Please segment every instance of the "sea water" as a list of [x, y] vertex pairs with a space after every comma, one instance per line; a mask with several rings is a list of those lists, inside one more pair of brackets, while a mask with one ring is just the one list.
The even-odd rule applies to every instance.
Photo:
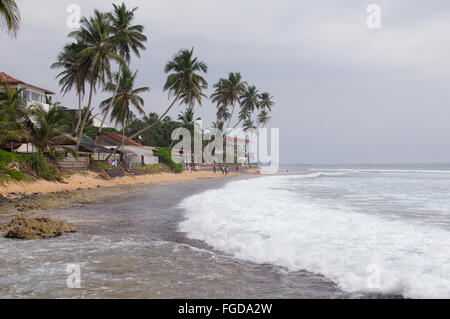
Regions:
[[186, 198], [178, 205], [184, 210], [186, 220], [180, 223], [179, 228], [188, 238], [202, 241], [215, 249], [231, 255], [235, 258], [262, 264], [271, 264], [292, 272], [303, 270], [323, 276], [336, 284], [341, 290], [355, 295], [366, 294], [395, 295], [414, 298], [450, 298], [450, 168], [446, 165], [369, 165], [331, 166], [292, 166], [284, 167], [289, 174], [264, 177], [230, 182], [220, 189], [209, 190]]

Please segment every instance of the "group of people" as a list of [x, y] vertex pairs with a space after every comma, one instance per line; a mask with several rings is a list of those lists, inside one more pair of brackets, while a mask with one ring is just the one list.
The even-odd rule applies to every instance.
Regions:
[[[220, 166], [220, 168], [222, 175], [227, 175], [230, 171], [230, 167], [228, 166]], [[217, 164], [214, 163], [213, 168], [214, 173], [217, 173]], [[240, 171], [239, 170], [239, 168], [237, 165], [236, 167], [236, 172]]]

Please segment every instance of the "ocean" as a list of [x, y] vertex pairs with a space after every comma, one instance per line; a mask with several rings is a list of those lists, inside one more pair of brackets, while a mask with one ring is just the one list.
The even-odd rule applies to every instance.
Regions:
[[[160, 185], [129, 194], [124, 194], [79, 207], [63, 208], [42, 214], [75, 223], [80, 232], [55, 239], [33, 241], [17, 241], [0, 238], [0, 298], [291, 298], [450, 298], [450, 167], [445, 165], [396, 165], [308, 166], [285, 166], [286, 174], [223, 180], [208, 180]], [[72, 266], [79, 267], [82, 287], [74, 290], [66, 284]]]
[[216, 249], [232, 255], [236, 258], [262, 264], [276, 265], [291, 271], [304, 270], [321, 275], [337, 284], [338, 288], [355, 296], [400, 296], [408, 298], [450, 298], [450, 167], [446, 165], [349, 165], [333, 166], [293, 165], [284, 167], [288, 175], [265, 176], [261, 178], [229, 182], [223, 189], [207, 191], [187, 198], [180, 205], [186, 212], [187, 219], [180, 224], [180, 228], [190, 238], [203, 241]]

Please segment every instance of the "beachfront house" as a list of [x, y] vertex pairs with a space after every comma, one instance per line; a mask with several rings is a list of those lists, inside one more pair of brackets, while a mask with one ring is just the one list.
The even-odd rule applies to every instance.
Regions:
[[[241, 163], [245, 165], [249, 164], [249, 160], [252, 156], [249, 152], [250, 140], [246, 138], [243, 138], [227, 136], [224, 141], [224, 149], [226, 153], [226, 150], [227, 144], [232, 145], [234, 145], [233, 150], [234, 148], [235, 161], [236, 159], [238, 163]], [[226, 161], [226, 158], [224, 158], [224, 161]]]
[[[155, 147], [145, 146], [125, 136], [124, 139], [124, 148], [123, 155], [125, 163], [130, 163], [130, 167], [137, 166], [141, 166], [149, 164], [155, 164], [159, 163], [158, 157], [154, 156], [154, 153], [158, 148]], [[116, 148], [121, 145], [123, 136], [121, 135], [108, 132], [100, 132], [98, 138], [98, 143], [108, 149], [112, 149]], [[117, 151], [122, 152], [121, 147]]]
[[[39, 87], [39, 86], [30, 84], [18, 79], [13, 77], [5, 72], [0, 72], [0, 92], [4, 87], [3, 83], [6, 83], [10, 88], [17, 89], [23, 89], [21, 96], [25, 99], [27, 106], [36, 105], [40, 105], [47, 111], [49, 110], [49, 106], [46, 102], [46, 97], [54, 95], [55, 93], [49, 90]], [[33, 144], [29, 143], [23, 143], [19, 141], [14, 142], [9, 142], [2, 146], [8, 149], [14, 150], [16, 152], [26, 153], [31, 152], [37, 151]]]
[[23, 89], [22, 93], [22, 97], [26, 100], [28, 106], [35, 104], [41, 105], [47, 112], [50, 106], [44, 102], [46, 102], [46, 96], [50, 96], [56, 94], [51, 91], [25, 82], [21, 80], [15, 78], [10, 75], [0, 71], [0, 91], [3, 87], [2, 83], [6, 83], [10, 88]]

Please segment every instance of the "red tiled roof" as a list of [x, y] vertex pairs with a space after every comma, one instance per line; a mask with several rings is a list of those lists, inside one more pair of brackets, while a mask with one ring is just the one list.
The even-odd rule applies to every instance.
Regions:
[[55, 93], [46, 89], [41, 88], [33, 85], [28, 84], [20, 80], [16, 79], [9, 75], [3, 72], [0, 72], [0, 78], [1, 82], [5, 82], [8, 84], [15, 85], [20, 84], [24, 84], [37, 89], [41, 90], [45, 92], [45, 94], [55, 94]]
[[[101, 132], [101, 134], [103, 134], [121, 143], [122, 142], [122, 138], [123, 136], [118, 134], [107, 132]], [[145, 146], [125, 136], [125, 145], [135, 146], [139, 147], [143, 147]]]
[[234, 142], [238, 143], [236, 142], [243, 143], [250, 143], [250, 140], [249, 139], [245, 139], [234, 137], [235, 138], [228, 136], [227, 135], [226, 139], [229, 140], [233, 139], [234, 141]]
[[21, 81], [14, 78], [7, 74], [3, 72], [0, 72], [0, 79], [2, 82], [6, 82], [8, 84], [16, 84], [25, 83]]

